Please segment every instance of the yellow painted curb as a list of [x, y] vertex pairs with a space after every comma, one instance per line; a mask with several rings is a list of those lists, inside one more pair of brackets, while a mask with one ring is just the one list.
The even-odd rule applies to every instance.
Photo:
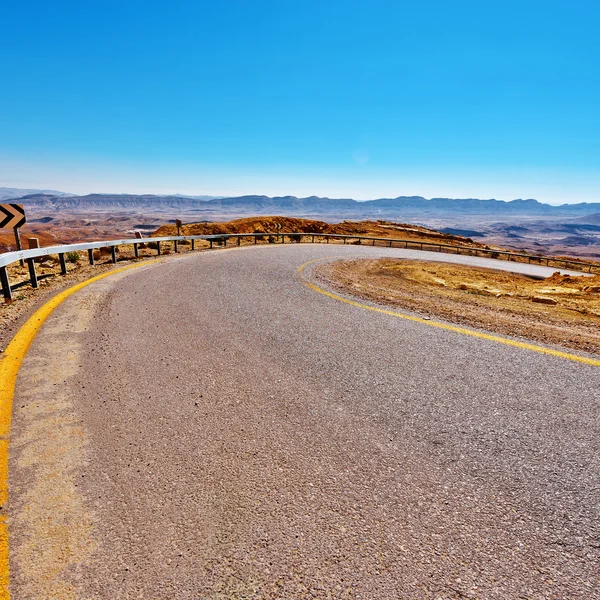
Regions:
[[[310, 282], [303, 278], [304, 285], [310, 289], [333, 299], [355, 307], [415, 322], [460, 334], [535, 352], [552, 356], [579, 363], [600, 367], [600, 360], [533, 344], [510, 339], [491, 334], [412, 316], [390, 310], [364, 304], [348, 299], [326, 290]], [[324, 259], [317, 259], [306, 262], [298, 268], [298, 272], [301, 276], [305, 268], [310, 264]]]
[[[112, 270], [93, 277], [59, 293], [36, 311], [26, 322], [15, 335], [7, 347], [0, 361], [0, 507], [5, 509], [8, 498], [8, 451], [13, 399], [16, 381], [21, 364], [32, 342], [48, 316], [67, 298], [81, 289], [99, 280], [130, 269], [158, 262], [156, 259], [130, 265]], [[9, 581], [9, 552], [7, 519], [5, 511], [0, 517], [0, 600], [10, 600]]]

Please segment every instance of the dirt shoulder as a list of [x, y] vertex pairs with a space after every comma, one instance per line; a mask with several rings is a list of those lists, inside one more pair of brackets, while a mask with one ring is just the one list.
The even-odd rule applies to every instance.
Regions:
[[333, 286], [360, 298], [433, 316], [455, 323], [483, 329], [498, 333], [596, 354], [600, 354], [600, 277], [573, 277], [556, 274], [543, 280], [494, 270], [431, 262], [390, 259], [361, 259], [328, 263], [318, 266], [315, 271], [318, 277]]

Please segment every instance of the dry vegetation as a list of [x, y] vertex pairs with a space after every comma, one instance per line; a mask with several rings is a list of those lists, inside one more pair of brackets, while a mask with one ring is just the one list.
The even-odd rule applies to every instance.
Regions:
[[317, 275], [337, 287], [361, 298], [402, 308], [454, 322], [504, 334], [600, 354], [600, 276], [588, 277], [554, 275], [542, 280], [500, 271], [433, 262], [390, 259], [369, 260], [362, 259], [324, 264], [317, 268]]

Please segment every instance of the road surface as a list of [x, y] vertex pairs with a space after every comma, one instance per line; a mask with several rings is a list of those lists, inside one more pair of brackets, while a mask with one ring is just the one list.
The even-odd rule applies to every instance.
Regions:
[[[445, 257], [436, 254], [338, 245], [286, 245], [205, 252], [142, 267], [98, 281], [66, 300], [47, 321], [26, 357], [17, 383], [11, 436], [9, 521], [12, 598], [21, 599], [203, 599], [298, 598], [425, 599], [600, 599], [600, 369], [351, 306], [307, 288], [297, 268], [314, 259], [363, 256]], [[501, 262], [453, 256], [452, 261], [502, 267]], [[513, 263], [508, 266], [542, 274], [543, 269]], [[302, 276], [311, 279], [310, 263]]]

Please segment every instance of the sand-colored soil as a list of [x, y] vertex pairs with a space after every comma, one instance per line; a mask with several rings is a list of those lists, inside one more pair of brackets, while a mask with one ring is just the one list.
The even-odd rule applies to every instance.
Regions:
[[600, 277], [570, 277], [557, 274], [542, 280], [495, 270], [460, 266], [451, 264], [391, 259], [362, 259], [329, 263], [319, 266], [316, 271], [319, 277], [357, 297], [407, 309], [453, 322], [503, 334], [600, 354]]
[[[461, 236], [446, 234], [422, 226], [400, 223], [396, 223], [382, 220], [376, 221], [344, 221], [333, 224], [322, 221], [307, 219], [277, 216], [260, 216], [238, 219], [226, 222], [196, 223], [187, 224], [182, 227], [182, 235], [205, 235], [229, 233], [258, 233], [269, 232], [290, 233], [295, 232], [350, 235], [408, 239], [418, 241], [457, 245], [471, 246], [481, 248], [485, 246], [470, 239]], [[177, 231], [176, 226], [169, 224], [158, 228], [154, 235], [161, 236], [176, 235]]]

